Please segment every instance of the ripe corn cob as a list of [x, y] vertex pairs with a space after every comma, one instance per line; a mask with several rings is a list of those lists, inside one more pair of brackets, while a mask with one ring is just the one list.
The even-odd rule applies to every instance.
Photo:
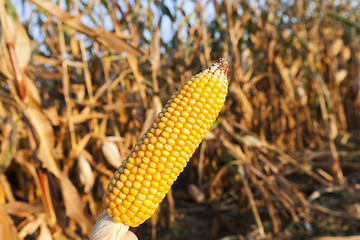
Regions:
[[107, 188], [103, 199], [107, 213], [115, 222], [122, 223], [128, 226], [135, 227], [141, 224], [151, 216], [186, 165], [192, 155], [217, 117], [224, 103], [226, 97], [228, 86], [227, 76], [228, 70], [227, 60], [222, 58], [209, 68], [192, 77], [182, 88], [172, 96], [150, 127], [145, 133], [116, 171]]

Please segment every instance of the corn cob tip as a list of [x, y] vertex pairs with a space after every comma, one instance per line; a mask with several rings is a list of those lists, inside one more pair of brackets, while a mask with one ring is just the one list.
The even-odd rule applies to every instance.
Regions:
[[224, 58], [221, 58], [212, 65], [212, 66], [200, 73], [201, 74], [207, 71], [219, 77], [218, 80], [223, 83], [223, 84], [228, 85], [228, 78], [227, 78], [229, 70], [229, 65], [227, 59], [223, 57]]
[[221, 58], [217, 61], [216, 61], [214, 65], [216, 65], [217, 64], [219, 69], [223, 71], [224, 71], [226, 77], [228, 75], [229, 69], [229, 65], [227, 59], [228, 58], [223, 57]]

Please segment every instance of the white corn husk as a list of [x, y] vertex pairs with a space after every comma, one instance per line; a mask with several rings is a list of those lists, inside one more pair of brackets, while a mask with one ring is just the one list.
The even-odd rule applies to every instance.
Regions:
[[102, 150], [106, 160], [107, 160], [107, 162], [111, 164], [114, 168], [118, 168], [121, 163], [122, 163], [122, 159], [118, 148], [114, 143], [109, 141], [105, 141], [102, 146]]
[[93, 228], [91, 235], [90, 240], [120, 240], [124, 239], [124, 238], [127, 233], [129, 229], [129, 226], [123, 225], [125, 224], [115, 222], [110, 216], [108, 216], [107, 212], [104, 210], [96, 222]]

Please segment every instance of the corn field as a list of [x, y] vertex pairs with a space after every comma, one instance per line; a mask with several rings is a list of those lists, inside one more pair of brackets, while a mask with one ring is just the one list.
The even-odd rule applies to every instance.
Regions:
[[227, 57], [230, 65], [228, 96], [219, 117], [154, 215], [139, 227], [130, 229], [141, 239], [341, 239], [360, 239], [360, 2], [355, 0], [323, 1], [306, 0], [290, 1], [219, 1], [215, 0], [99, 1], [0, 0], [0, 239], [88, 239], [94, 222], [103, 210], [102, 196], [114, 172], [155, 118], [168, 98], [192, 76], [222, 57]]

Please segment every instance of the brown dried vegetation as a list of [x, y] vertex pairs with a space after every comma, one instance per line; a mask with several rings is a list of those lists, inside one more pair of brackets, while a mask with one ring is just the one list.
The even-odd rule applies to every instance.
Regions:
[[[0, 239], [86, 239], [96, 218], [102, 210], [101, 199], [105, 188], [115, 169], [151, 122], [169, 96], [192, 75], [222, 56], [229, 57], [231, 64], [229, 96], [220, 116], [157, 212], [145, 225], [133, 230], [142, 239], [235, 239], [283, 239], [330, 235], [352, 235], [360, 232], [360, 163], [360, 11], [358, 1], [266, 1], [265, 5], [252, 1], [177, 1], [176, 9], [167, 1], [101, 1], [67, 1], [60, 5], [44, 0], [22, 1], [24, 7], [33, 6], [30, 16], [21, 24], [11, 0], [0, 0], [0, 225]], [[173, 30], [167, 36], [162, 28]], [[105, 30], [110, 25], [113, 31]]]

